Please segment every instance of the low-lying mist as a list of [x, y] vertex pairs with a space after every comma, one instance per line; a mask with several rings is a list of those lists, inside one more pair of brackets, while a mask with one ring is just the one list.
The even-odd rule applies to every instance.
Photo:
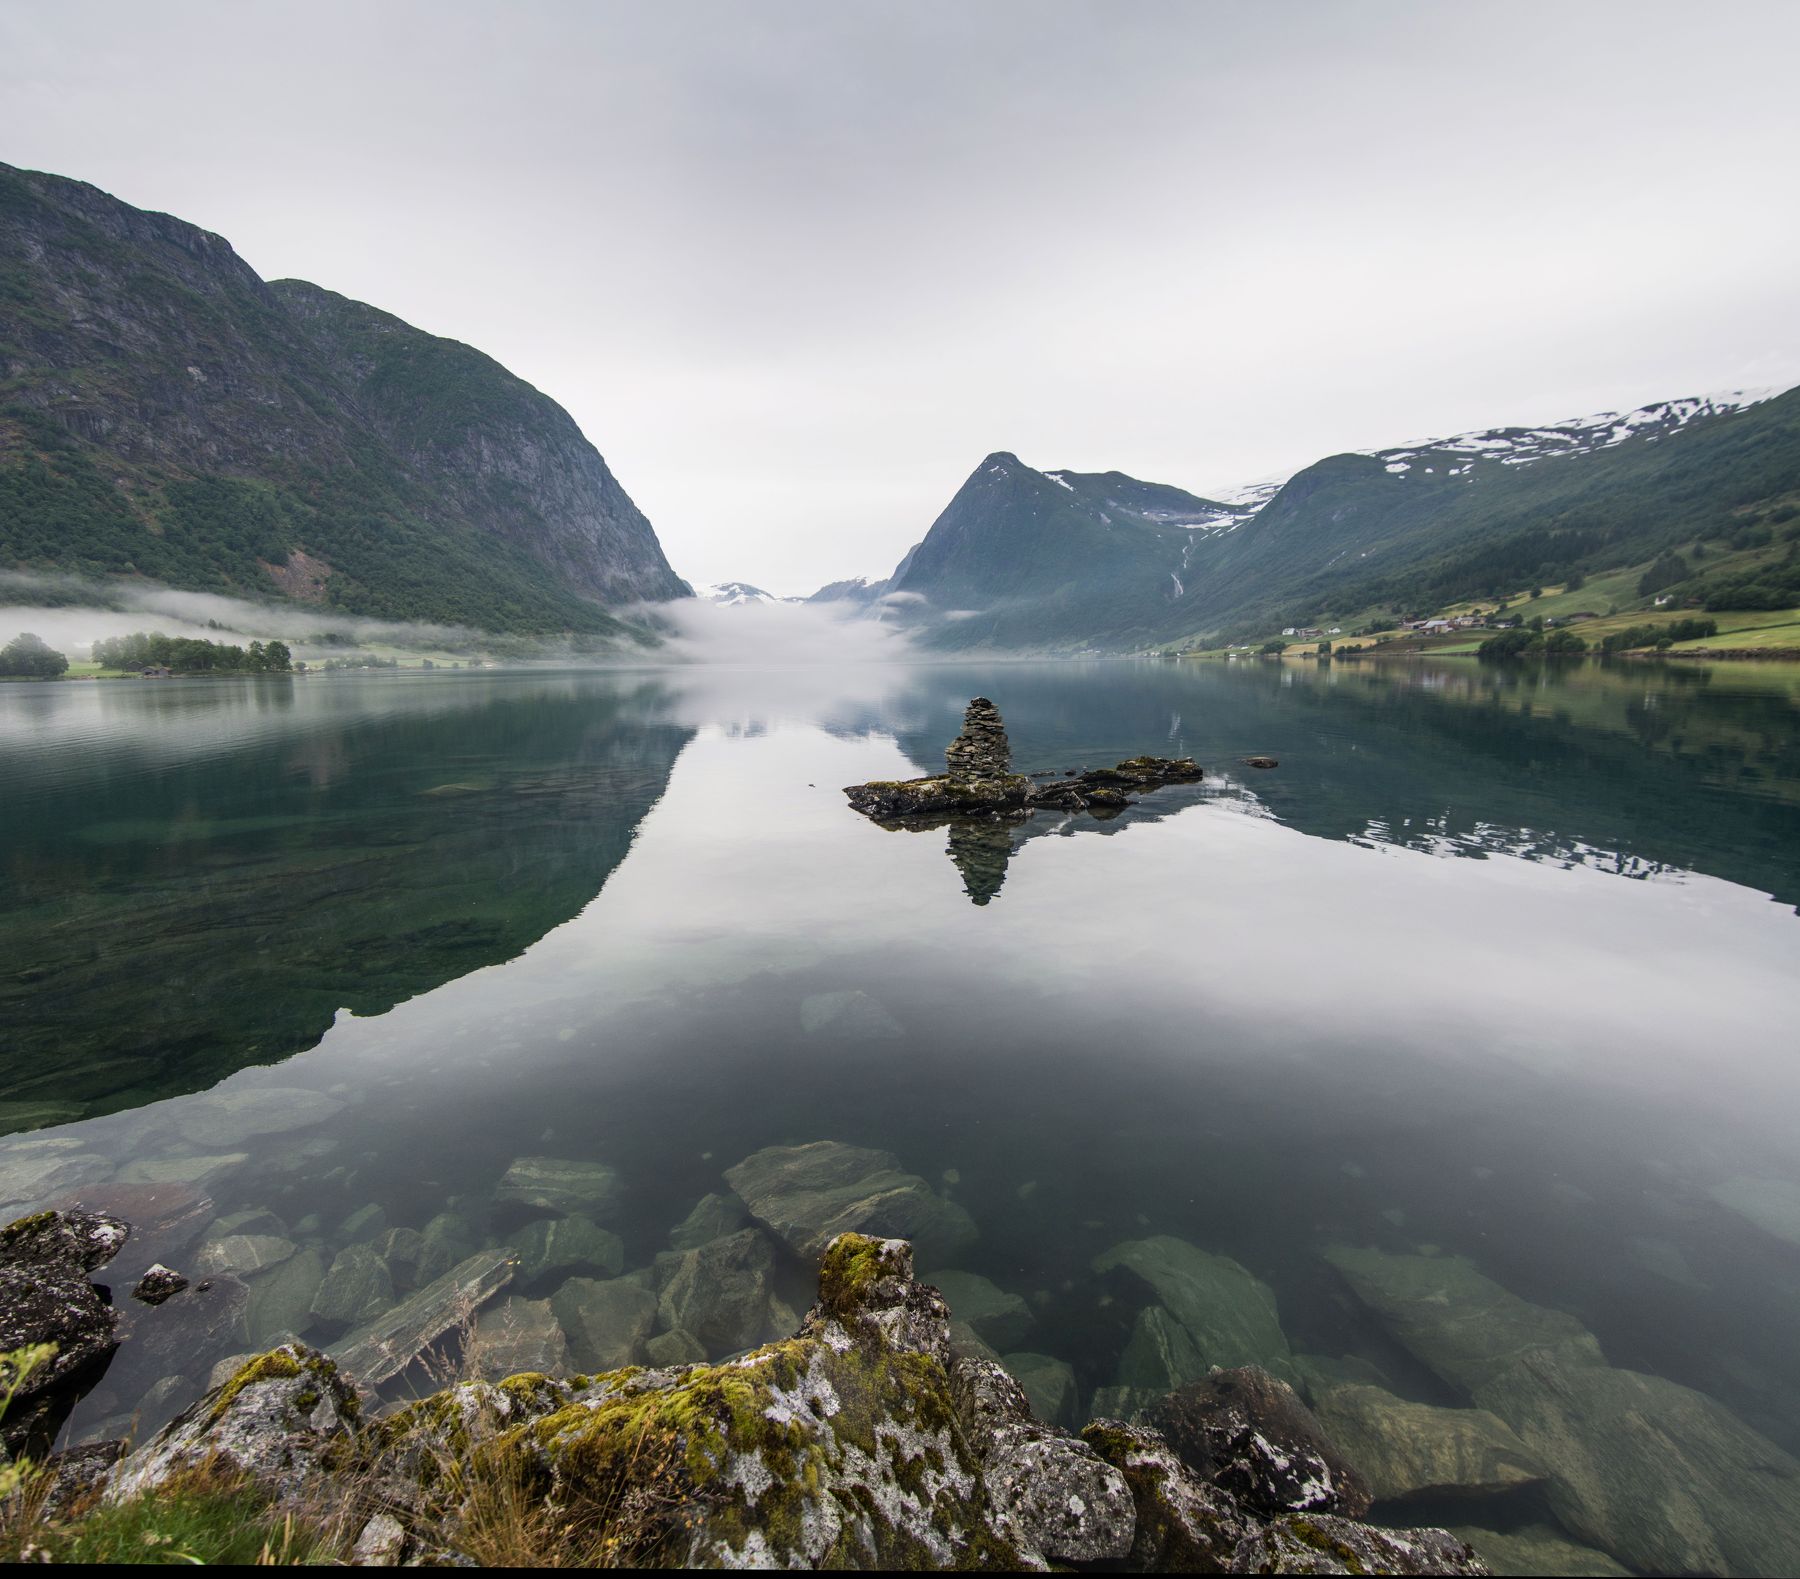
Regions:
[[150, 628], [171, 635], [234, 642], [281, 639], [305, 657], [311, 644], [323, 652], [347, 643], [458, 651], [480, 645], [483, 634], [461, 626], [373, 619], [300, 604], [265, 604], [218, 594], [184, 591], [134, 579], [94, 580], [75, 576], [0, 572], [0, 643], [27, 629], [72, 658], [88, 659], [94, 642]]

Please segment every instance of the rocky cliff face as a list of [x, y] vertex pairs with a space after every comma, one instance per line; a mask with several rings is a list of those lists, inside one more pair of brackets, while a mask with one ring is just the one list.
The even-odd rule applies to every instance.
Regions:
[[647, 522], [566, 411], [479, 352], [302, 281], [263, 282], [221, 238], [170, 216], [142, 212], [82, 183], [0, 165], [0, 567], [142, 575], [178, 586], [295, 598], [364, 613], [511, 629], [608, 630], [616, 625], [597, 605], [686, 596]]

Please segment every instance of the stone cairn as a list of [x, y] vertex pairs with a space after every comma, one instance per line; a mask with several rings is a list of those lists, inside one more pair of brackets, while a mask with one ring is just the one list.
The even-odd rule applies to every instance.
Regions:
[[972, 699], [966, 710], [962, 732], [946, 748], [946, 762], [949, 776], [956, 779], [989, 778], [1007, 775], [1011, 772], [1009, 743], [999, 711], [989, 699], [979, 698]]

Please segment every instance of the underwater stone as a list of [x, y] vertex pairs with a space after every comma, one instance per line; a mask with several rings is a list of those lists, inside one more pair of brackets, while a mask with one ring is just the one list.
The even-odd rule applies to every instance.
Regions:
[[601, 1228], [585, 1215], [577, 1214], [565, 1217], [535, 1220], [512, 1233], [506, 1242], [519, 1252], [519, 1278], [526, 1282], [558, 1272], [586, 1268], [614, 1277], [623, 1269], [624, 1245], [617, 1234]]
[[347, 1245], [374, 1239], [387, 1228], [387, 1214], [379, 1204], [370, 1204], [350, 1213], [338, 1226], [333, 1236], [336, 1242]]
[[0, 1156], [0, 1213], [8, 1220], [62, 1192], [103, 1181], [114, 1173], [114, 1163], [101, 1155], [86, 1153], [59, 1153], [20, 1147]]
[[202, 1244], [195, 1257], [195, 1267], [203, 1275], [230, 1271], [244, 1277], [278, 1265], [293, 1255], [298, 1247], [290, 1240], [278, 1236], [257, 1234], [235, 1234]]
[[1097, 1390], [1092, 1405], [1093, 1415], [1129, 1419], [1158, 1398], [1207, 1374], [1209, 1368], [1186, 1328], [1161, 1306], [1151, 1306], [1140, 1312], [1120, 1359], [1113, 1386]]
[[1161, 1235], [1117, 1245], [1093, 1261], [1096, 1274], [1123, 1267], [1151, 1287], [1160, 1303], [1185, 1328], [1205, 1366], [1236, 1367], [1256, 1364], [1285, 1380], [1292, 1374], [1291, 1351], [1281, 1328], [1274, 1291], [1233, 1259], [1208, 1253], [1172, 1236]]
[[1332, 1515], [1290, 1515], [1248, 1535], [1236, 1552], [1229, 1572], [1245, 1574], [1364, 1574], [1442, 1576], [1487, 1576], [1491, 1571], [1468, 1545], [1442, 1529], [1381, 1529]]
[[260, 1206], [228, 1214], [217, 1219], [208, 1228], [206, 1238], [221, 1239], [237, 1234], [255, 1234], [286, 1238], [292, 1237], [285, 1223], [272, 1211]]
[[967, 1323], [984, 1341], [998, 1349], [1015, 1348], [1035, 1324], [1028, 1306], [1021, 1296], [1001, 1289], [985, 1276], [958, 1270], [944, 1270], [925, 1275], [922, 1280], [939, 1288], [955, 1317]]
[[935, 1193], [922, 1177], [900, 1171], [897, 1159], [887, 1153], [828, 1140], [805, 1145], [764, 1148], [726, 1172], [726, 1179], [754, 1217], [805, 1259], [817, 1258], [835, 1236], [847, 1232], [908, 1239], [926, 1254], [949, 1255], [976, 1238], [977, 1230], [965, 1210]]
[[533, 1301], [514, 1296], [485, 1308], [477, 1318], [466, 1355], [466, 1365], [475, 1376], [495, 1380], [522, 1373], [557, 1375], [568, 1370], [569, 1350], [566, 1337], [548, 1301]]
[[1574, 1543], [1564, 1532], [1549, 1524], [1534, 1524], [1499, 1532], [1473, 1527], [1454, 1527], [1448, 1532], [1471, 1547], [1494, 1573], [1515, 1576], [1549, 1576], [1553, 1579], [1627, 1579], [1630, 1571], [1596, 1548]]
[[642, 1361], [643, 1345], [655, 1323], [659, 1303], [653, 1293], [625, 1279], [600, 1280], [571, 1277], [549, 1302], [569, 1341], [571, 1355], [578, 1369], [602, 1373]]
[[901, 1026], [878, 1001], [859, 989], [810, 995], [801, 1001], [800, 1014], [802, 1029], [809, 1035], [826, 1032], [855, 1041], [895, 1039], [903, 1035]]
[[670, 1243], [676, 1250], [685, 1251], [733, 1234], [745, 1226], [748, 1219], [741, 1202], [732, 1197], [710, 1192], [695, 1207], [688, 1217], [671, 1231]]
[[1242, 1506], [1263, 1515], [1297, 1512], [1340, 1513], [1359, 1518], [1372, 1503], [1369, 1485], [1329, 1438], [1323, 1426], [1288, 1385], [1255, 1366], [1216, 1371], [1157, 1400], [1144, 1411], [1142, 1422], [1156, 1429], [1193, 1473], [1232, 1494]]
[[394, 1303], [395, 1291], [388, 1267], [374, 1246], [367, 1244], [354, 1244], [337, 1253], [314, 1295], [311, 1305], [311, 1313], [322, 1321], [349, 1323], [367, 1322]]
[[1466, 1259], [1338, 1249], [1326, 1253], [1357, 1295], [1417, 1358], [1509, 1425], [1547, 1472], [1550, 1507], [1569, 1532], [1640, 1570], [1655, 1572], [1779, 1573], [1800, 1570], [1800, 1463], [1707, 1396], [1672, 1381], [1609, 1366], [1595, 1337], [1570, 1315], [1530, 1304], [1484, 1276]]
[[308, 1247], [266, 1275], [257, 1279], [251, 1290], [245, 1320], [249, 1340], [258, 1350], [270, 1346], [283, 1336], [304, 1334], [316, 1320], [312, 1309], [314, 1297], [326, 1275], [328, 1263], [322, 1252]]
[[375, 1242], [377, 1250], [387, 1264], [397, 1289], [408, 1292], [419, 1284], [419, 1268], [427, 1253], [426, 1240], [418, 1230], [407, 1227], [386, 1230]]
[[1739, 1175], [1713, 1187], [1710, 1193], [1713, 1199], [1764, 1231], [1793, 1245], [1800, 1246], [1800, 1183], [1788, 1180]]
[[181, 1183], [203, 1186], [216, 1182], [241, 1169], [249, 1161], [248, 1152], [234, 1152], [221, 1154], [143, 1159], [128, 1164], [117, 1174], [120, 1182], [136, 1184], [162, 1184]]
[[1420, 1256], [1338, 1247], [1325, 1251], [1325, 1259], [1338, 1269], [1359, 1299], [1377, 1313], [1398, 1341], [1440, 1377], [1468, 1393], [1513, 1367], [1522, 1355], [1541, 1351], [1578, 1366], [1606, 1364], [1597, 1341], [1574, 1317], [1523, 1301], [1479, 1272], [1471, 1261], [1459, 1256]]
[[645, 1342], [644, 1349], [649, 1363], [656, 1366], [674, 1366], [702, 1363], [708, 1358], [706, 1348], [691, 1334], [678, 1328], [654, 1335]]
[[418, 1236], [420, 1241], [413, 1279], [420, 1284], [432, 1282], [463, 1261], [475, 1250], [475, 1238], [473, 1230], [464, 1218], [453, 1212], [443, 1212], [432, 1218]]
[[770, 1280], [775, 1254], [767, 1238], [757, 1229], [748, 1229], [684, 1253], [664, 1281], [658, 1304], [659, 1321], [666, 1329], [680, 1328], [692, 1334], [710, 1353], [723, 1354], [745, 1349], [777, 1335], [770, 1313]]
[[1052, 1356], [1027, 1351], [1002, 1355], [1001, 1363], [1026, 1393], [1033, 1414], [1039, 1419], [1053, 1425], [1066, 1427], [1075, 1423], [1078, 1401], [1078, 1389], [1073, 1369], [1064, 1361]]
[[500, 1202], [517, 1203], [561, 1213], [584, 1211], [595, 1217], [610, 1217], [617, 1209], [620, 1182], [616, 1171], [601, 1164], [571, 1159], [528, 1157], [514, 1160], [496, 1188], [495, 1199]]
[[1481, 1409], [1447, 1408], [1408, 1401], [1376, 1386], [1344, 1384], [1315, 1390], [1313, 1409], [1332, 1440], [1364, 1475], [1377, 1502], [1424, 1495], [1492, 1495], [1506, 1493], [1544, 1479], [1544, 1469], [1517, 1434], [1492, 1412]]
[[319, 1092], [298, 1088], [264, 1088], [227, 1092], [216, 1092], [184, 1102], [174, 1113], [175, 1125], [183, 1137], [197, 1146], [232, 1148], [252, 1138], [288, 1132], [332, 1119], [345, 1108], [345, 1102]]
[[400, 1373], [429, 1346], [471, 1318], [484, 1303], [512, 1280], [516, 1264], [512, 1251], [487, 1250], [476, 1254], [393, 1308], [369, 1326], [333, 1346], [331, 1354], [344, 1371], [364, 1386], [376, 1387]]

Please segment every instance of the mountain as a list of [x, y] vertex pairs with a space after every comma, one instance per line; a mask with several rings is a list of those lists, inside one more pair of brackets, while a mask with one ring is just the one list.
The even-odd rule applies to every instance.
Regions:
[[615, 633], [626, 628], [604, 606], [686, 596], [649, 523], [563, 408], [480, 352], [303, 281], [263, 282], [222, 238], [168, 215], [140, 211], [84, 183], [0, 165], [0, 568], [139, 576], [181, 588], [295, 600], [350, 613], [506, 630]]
[[731, 581], [695, 588], [697, 598], [724, 606], [738, 606], [758, 604], [800, 603], [808, 600], [791, 597], [779, 597], [747, 583]]
[[1198, 525], [1223, 527], [1237, 516], [1232, 506], [1115, 473], [1039, 472], [1008, 452], [996, 452], [982, 461], [886, 585], [885, 603], [919, 610], [913, 617], [934, 620], [939, 645], [1011, 647], [1084, 644], [1093, 639], [1142, 642], [1154, 639], [1171, 602], [1185, 595], [1184, 565]]
[[1134, 648], [1256, 627], [1284, 614], [1303, 620], [1391, 601], [1425, 604], [1516, 588], [1519, 582], [1646, 561], [1697, 535], [1728, 535], [1744, 528], [1745, 513], [1800, 491], [1800, 390], [1685, 399], [1534, 428], [1506, 427], [1321, 460], [1282, 483], [1258, 483], [1218, 500], [1111, 472], [1037, 471], [1005, 451], [984, 459], [885, 587], [934, 646], [1049, 649]]
[[867, 578], [858, 577], [824, 585], [804, 600], [809, 603], [843, 602], [860, 605], [871, 604], [883, 595], [889, 587], [889, 580], [872, 581]]

